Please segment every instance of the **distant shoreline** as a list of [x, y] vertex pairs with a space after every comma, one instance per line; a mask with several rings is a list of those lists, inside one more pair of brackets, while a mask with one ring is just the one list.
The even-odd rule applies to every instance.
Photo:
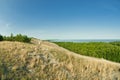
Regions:
[[55, 42], [109, 42], [120, 41], [120, 39], [53, 39], [48, 41]]

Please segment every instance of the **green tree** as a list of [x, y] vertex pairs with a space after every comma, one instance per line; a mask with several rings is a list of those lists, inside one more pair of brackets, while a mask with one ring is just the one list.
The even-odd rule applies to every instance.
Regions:
[[15, 41], [15, 39], [13, 33], [11, 33], [10, 37], [10, 41]]
[[31, 39], [32, 38], [30, 38], [25, 35], [24, 35], [19, 34], [15, 36], [15, 41], [24, 42], [30, 43]]
[[[17, 34], [15, 37], [11, 32], [11, 35], [10, 36], [6, 36], [2, 37], [1, 35], [1, 40], [8, 41], [16, 41], [23, 42], [30, 43], [31, 39], [31, 38], [28, 37], [28, 36], [20, 34]], [[3, 38], [3, 39], [2, 40], [2, 38]]]
[[4, 36], [0, 35], [0, 41], [3, 41], [3, 37]]

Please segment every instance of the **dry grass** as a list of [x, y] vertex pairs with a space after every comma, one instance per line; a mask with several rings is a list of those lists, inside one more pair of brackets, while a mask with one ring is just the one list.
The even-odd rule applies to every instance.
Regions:
[[[21, 79], [42, 80], [120, 80], [120, 64], [108, 61], [102, 59], [98, 59], [89, 57], [83, 56], [76, 54], [58, 46], [57, 45], [46, 41], [42, 41], [34, 39], [32, 41], [33, 44], [22, 43], [18, 42], [10, 42], [4, 41], [6, 42], [0, 42], [0, 62], [3, 63], [8, 71], [7, 71], [3, 76], [1, 72], [1, 76], [2, 78], [15, 79]], [[5, 76], [6, 75], [8, 76]]]

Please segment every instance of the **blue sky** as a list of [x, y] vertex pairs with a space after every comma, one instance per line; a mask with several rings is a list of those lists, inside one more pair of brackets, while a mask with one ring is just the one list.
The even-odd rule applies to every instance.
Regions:
[[16, 34], [21, 33], [30, 36], [42, 39], [120, 39], [120, 0], [0, 0], [0, 34], [5, 35], [10, 35], [10, 33]]

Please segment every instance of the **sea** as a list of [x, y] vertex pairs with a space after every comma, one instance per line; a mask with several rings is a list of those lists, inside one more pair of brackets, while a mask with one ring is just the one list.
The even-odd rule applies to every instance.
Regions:
[[120, 39], [53, 39], [48, 41], [55, 42], [112, 42], [119, 41], [120, 43]]

